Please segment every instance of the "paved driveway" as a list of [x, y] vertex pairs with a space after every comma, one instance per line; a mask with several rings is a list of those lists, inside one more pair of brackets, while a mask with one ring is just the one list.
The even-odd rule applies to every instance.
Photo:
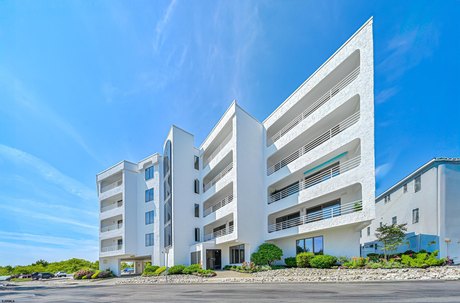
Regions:
[[27, 302], [162, 302], [299, 302], [420, 302], [460, 302], [460, 281], [432, 281], [422, 282], [384, 282], [362, 283], [320, 283], [298, 284], [204, 284], [182, 285], [89, 285], [67, 286], [21, 286], [0, 290], [0, 300], [12, 300], [16, 303]]

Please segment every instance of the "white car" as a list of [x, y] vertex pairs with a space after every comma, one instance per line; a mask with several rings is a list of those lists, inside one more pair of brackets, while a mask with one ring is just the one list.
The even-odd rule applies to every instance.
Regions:
[[67, 273], [65, 272], [58, 272], [54, 275], [57, 277], [67, 277]]

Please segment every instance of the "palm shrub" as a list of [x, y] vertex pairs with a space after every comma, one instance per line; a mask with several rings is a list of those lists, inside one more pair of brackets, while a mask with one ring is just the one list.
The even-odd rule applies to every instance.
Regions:
[[281, 248], [280, 248], [274, 244], [270, 243], [262, 243], [258, 248], [258, 250], [251, 255], [251, 262], [253, 262], [257, 265], [267, 265], [271, 266], [273, 262], [277, 260], [281, 260], [282, 255], [283, 257], [283, 252]]
[[297, 264], [296, 257], [288, 257], [284, 259], [284, 261], [287, 267], [297, 267]]
[[333, 256], [327, 255], [316, 255], [318, 256], [314, 256], [310, 261], [310, 266], [314, 268], [330, 268], [336, 264], [337, 260], [337, 258]]
[[166, 271], [167, 267], [166, 266], [162, 266], [162, 267], [157, 268], [155, 272], [154, 273], [155, 276], [159, 276], [160, 275], [165, 271]]
[[311, 259], [315, 256], [314, 253], [310, 252], [302, 252], [296, 255], [296, 263], [297, 267], [303, 268], [310, 267], [310, 263]]

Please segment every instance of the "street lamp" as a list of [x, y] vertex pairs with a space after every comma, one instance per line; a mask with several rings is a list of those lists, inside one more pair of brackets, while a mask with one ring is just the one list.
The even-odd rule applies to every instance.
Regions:
[[448, 253], [449, 244], [451, 243], [451, 239], [449, 238], [445, 238], [445, 240], [444, 240], [446, 243], [446, 257], [449, 257], [449, 251]]

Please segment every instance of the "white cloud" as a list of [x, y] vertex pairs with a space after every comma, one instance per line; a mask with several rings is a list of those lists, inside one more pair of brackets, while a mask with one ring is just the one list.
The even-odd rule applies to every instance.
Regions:
[[88, 201], [93, 201], [96, 196], [95, 190], [91, 189], [80, 182], [64, 174], [46, 162], [26, 152], [6, 145], [0, 144], [0, 156], [20, 164], [20, 165], [29, 167], [27, 169], [33, 169], [45, 179], [49, 182], [59, 186], [71, 194]]
[[382, 104], [386, 102], [394, 96], [399, 92], [399, 89], [396, 87], [392, 87], [387, 89], [382, 90], [376, 94], [375, 99], [375, 103], [378, 104]]
[[153, 44], [153, 48], [155, 52], [158, 51], [161, 46], [163, 42], [163, 39], [162, 39], [165, 28], [169, 22], [175, 8], [176, 4], [176, 0], [172, 0], [169, 4], [165, 11], [163, 15], [157, 23], [155, 29], [155, 39]]
[[386, 176], [390, 171], [393, 166], [393, 164], [391, 163], [385, 163], [381, 165], [380, 165], [375, 168], [375, 172], [376, 178], [382, 178]]

